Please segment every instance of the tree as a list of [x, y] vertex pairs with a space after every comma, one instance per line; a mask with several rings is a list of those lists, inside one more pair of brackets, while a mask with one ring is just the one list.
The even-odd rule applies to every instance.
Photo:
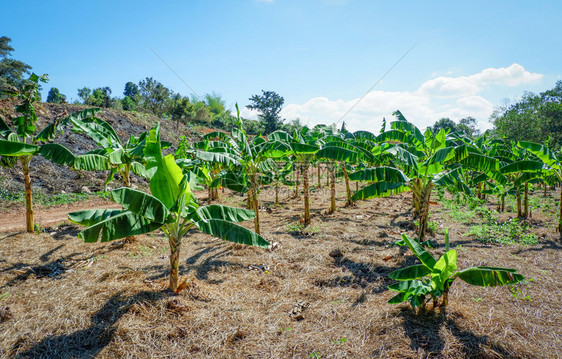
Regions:
[[112, 104], [111, 94], [112, 90], [108, 87], [101, 87], [94, 89], [94, 90], [91, 97], [90, 98], [90, 105], [102, 107], [106, 108], [110, 108]]
[[153, 114], [157, 116], [162, 116], [166, 111], [166, 107], [167, 99], [171, 96], [171, 91], [167, 88], [161, 83], [157, 81], [152, 78], [146, 78], [145, 80], [139, 82], [139, 86], [140, 104], [144, 109]]
[[88, 105], [90, 100], [91, 93], [91, 89], [87, 87], [83, 87], [83, 88], [77, 90], [78, 94], [78, 96], [82, 99], [83, 103], [83, 104]]
[[137, 85], [135, 83], [131, 82], [127, 82], [125, 85], [124, 91], [123, 94], [125, 97], [129, 97], [134, 100], [135, 98], [139, 93], [139, 89]]
[[0, 89], [10, 86], [21, 87], [26, 80], [22, 77], [30, 71], [32, 67], [20, 61], [9, 58], [9, 56], [14, 49], [9, 44], [12, 40], [8, 37], [4, 36], [0, 38]]
[[128, 111], [134, 111], [136, 108], [136, 104], [134, 100], [130, 97], [129, 96], [125, 96], [121, 101], [121, 105], [123, 110]]
[[511, 141], [531, 141], [537, 143], [543, 143], [550, 138], [549, 143], [549, 147], [554, 150], [559, 149], [562, 144], [562, 81], [558, 81], [553, 89], [537, 94], [529, 93], [525, 93], [521, 100], [513, 104], [498, 108], [493, 114], [491, 119], [495, 127], [496, 134]]
[[476, 119], [470, 116], [468, 117], [462, 118], [457, 126], [457, 130], [462, 133], [469, 138], [473, 139], [478, 136], [480, 135], [480, 131], [476, 128]]
[[252, 104], [245, 106], [249, 109], [257, 110], [260, 114], [258, 116], [265, 126], [265, 134], [268, 134], [280, 129], [281, 125], [283, 121], [280, 119], [279, 114], [284, 103], [284, 98], [272, 91], [262, 91], [262, 96], [254, 95], [249, 98]]
[[[57, 133], [74, 118], [82, 119], [93, 116], [96, 109], [89, 109], [75, 113], [63, 119], [56, 119], [37, 134], [35, 125], [38, 119], [33, 105], [37, 100], [39, 81], [47, 82], [47, 75], [39, 76], [32, 74], [29, 79], [22, 86], [21, 90], [9, 93], [13, 96], [18, 96], [19, 103], [15, 108], [15, 112], [21, 114], [12, 120], [15, 130], [14, 132], [4, 120], [0, 117], [0, 154], [5, 164], [4, 157], [19, 160], [23, 174], [24, 180], [26, 208], [26, 228], [31, 234], [34, 230], [31, 180], [30, 173], [30, 162], [34, 156], [39, 155], [60, 165], [73, 165], [76, 157], [66, 148], [58, 144], [48, 142], [52, 141]], [[12, 166], [17, 161], [9, 161]]]
[[182, 97], [179, 93], [173, 95], [170, 100], [170, 104], [167, 113], [170, 117], [172, 121], [176, 122], [176, 129], [178, 129], [180, 123], [187, 123], [188, 120], [193, 118], [196, 113], [195, 109], [193, 105], [190, 101], [188, 97]]
[[54, 88], [51, 88], [48, 94], [46, 102], [51, 103], [58, 103], [56, 104], [65, 103], [66, 101], [66, 96], [63, 94], [61, 94], [58, 88], [52, 87]]
[[441, 129], [449, 130], [450, 133], [456, 132], [458, 130], [457, 125], [456, 123], [448, 118], [442, 118], [436, 122], [432, 127], [432, 129], [434, 133], [438, 133]]

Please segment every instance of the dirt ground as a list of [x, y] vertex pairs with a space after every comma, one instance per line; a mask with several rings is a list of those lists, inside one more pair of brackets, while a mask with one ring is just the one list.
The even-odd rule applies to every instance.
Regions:
[[[386, 304], [393, 295], [388, 289], [388, 272], [417, 262], [404, 248], [389, 246], [405, 232], [413, 235], [410, 219], [410, 194], [359, 202], [356, 206], [344, 208], [344, 187], [338, 186], [338, 212], [328, 215], [329, 191], [325, 188], [316, 189], [312, 196], [312, 224], [305, 234], [290, 233], [302, 215], [302, 199], [290, 197], [288, 192], [281, 194], [281, 206], [273, 205], [273, 193], [266, 188], [261, 194], [263, 236], [279, 245], [273, 250], [265, 250], [227, 243], [193, 231], [183, 241], [180, 274], [189, 280], [187, 289], [178, 295], [167, 292], [169, 247], [162, 233], [139, 236], [133, 244], [108, 243], [86, 244], [75, 238], [79, 228], [68, 225], [54, 226], [42, 234], [6, 233], [0, 235], [0, 356], [22, 358], [411, 358], [556, 358], [562, 356], [561, 267], [561, 250], [552, 220], [535, 213], [533, 230], [540, 234], [539, 244], [530, 246], [485, 244], [464, 235], [469, 227], [453, 222], [442, 205], [431, 206], [431, 218], [439, 224], [434, 239], [439, 246], [431, 251], [436, 255], [443, 253], [443, 228], [451, 228], [451, 246], [458, 251], [459, 268], [482, 265], [516, 267], [529, 281], [513, 287], [479, 288], [457, 281], [452, 285], [448, 308], [415, 315], [408, 306]], [[220, 203], [242, 207], [243, 197], [222, 193]], [[16, 216], [13, 208], [0, 217]], [[252, 221], [244, 223], [250, 229]]]

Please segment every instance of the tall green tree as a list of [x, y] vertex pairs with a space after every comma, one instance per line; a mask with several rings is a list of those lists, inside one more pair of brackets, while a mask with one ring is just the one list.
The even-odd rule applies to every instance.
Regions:
[[497, 109], [492, 116], [492, 120], [495, 127], [495, 131], [498, 136], [506, 138], [511, 141], [531, 141], [537, 143], [544, 143], [549, 138], [549, 146], [551, 150], [558, 150], [562, 145], [562, 81], [558, 81], [554, 88], [538, 94], [530, 93], [526, 93], [521, 100], [511, 105], [502, 107]]
[[21, 87], [26, 80], [24, 79], [24, 75], [29, 74], [30, 66], [18, 60], [10, 58], [10, 54], [15, 50], [10, 45], [11, 39], [3, 35], [0, 39], [0, 89], [10, 86]]
[[254, 95], [248, 99], [252, 102], [246, 106], [249, 109], [257, 110], [259, 113], [258, 117], [265, 124], [265, 134], [269, 134], [281, 128], [282, 121], [279, 115], [284, 103], [284, 98], [275, 92], [262, 90], [262, 95]]
[[50, 90], [47, 97], [46, 102], [51, 103], [56, 103], [58, 104], [63, 103], [66, 101], [66, 97], [64, 94], [60, 93], [59, 89], [55, 87], [54, 87], [50, 89]]
[[149, 112], [157, 116], [162, 116], [166, 111], [166, 107], [167, 101], [171, 94], [171, 91], [159, 82], [150, 77], [139, 82], [139, 93], [140, 105]]

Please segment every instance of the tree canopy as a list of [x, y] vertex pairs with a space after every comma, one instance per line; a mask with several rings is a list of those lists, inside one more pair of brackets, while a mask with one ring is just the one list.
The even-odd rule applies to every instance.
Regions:
[[538, 94], [530, 93], [525, 93], [521, 100], [511, 105], [498, 108], [492, 116], [492, 120], [495, 127], [496, 134], [500, 137], [504, 137], [515, 142], [520, 141], [530, 141], [540, 143], [548, 141], [549, 147], [556, 150], [562, 146], [562, 81], [558, 81], [553, 89]]
[[275, 92], [262, 90], [262, 95], [254, 95], [249, 98], [251, 104], [246, 106], [247, 108], [256, 110], [260, 113], [258, 116], [265, 126], [265, 133], [268, 134], [277, 130], [280, 129], [282, 122], [279, 115], [284, 103], [284, 98]]
[[10, 54], [15, 50], [10, 46], [11, 38], [4, 36], [0, 38], [0, 89], [9, 86], [14, 86], [18, 88], [25, 82], [24, 75], [29, 74], [30, 66], [20, 61], [10, 58]]

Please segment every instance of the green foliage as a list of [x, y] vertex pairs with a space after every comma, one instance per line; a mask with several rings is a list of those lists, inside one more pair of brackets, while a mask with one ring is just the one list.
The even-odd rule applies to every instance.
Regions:
[[[8, 87], [12, 86], [16, 88], [21, 88], [27, 80], [23, 77], [31, 70], [32, 67], [22, 62], [9, 57], [14, 50], [10, 45], [11, 39], [3, 35], [0, 39], [0, 90], [6, 90]], [[0, 97], [3, 95], [0, 91]]]
[[74, 223], [89, 226], [77, 235], [86, 242], [109, 241], [135, 235], [152, 232], [160, 227], [168, 238], [171, 254], [170, 288], [174, 291], [182, 290], [178, 284], [179, 252], [182, 238], [187, 234], [190, 228], [195, 227], [203, 232], [232, 242], [266, 247], [270, 244], [262, 237], [235, 223], [254, 217], [254, 213], [248, 210], [216, 205], [200, 207], [191, 191], [190, 181], [193, 184], [193, 174], [189, 172], [184, 174], [172, 155], [163, 156], [160, 138], [159, 124], [149, 131], [143, 151], [147, 162], [146, 169], [150, 179], [150, 193], [124, 188], [111, 191], [112, 200], [121, 205], [124, 210], [87, 210], [68, 214], [69, 219]]
[[136, 108], [136, 104], [134, 100], [130, 97], [129, 96], [125, 96], [121, 101], [121, 105], [123, 110], [128, 111], [134, 111]]
[[496, 132], [498, 136], [506, 138], [511, 141], [530, 141], [538, 143], [543, 143], [549, 139], [548, 143], [551, 149], [559, 149], [562, 145], [562, 81], [559, 80], [553, 89], [538, 94], [530, 93], [526, 93], [521, 100], [511, 105], [502, 107], [496, 110], [492, 117]]
[[63, 94], [61, 94], [58, 88], [53, 87], [50, 90], [47, 97], [46, 102], [53, 103], [58, 103], [56, 104], [65, 103], [66, 101], [66, 96]]
[[150, 77], [140, 81], [138, 85], [139, 99], [139, 105], [145, 110], [157, 116], [162, 116], [166, 111], [166, 107], [167, 101], [171, 93], [171, 91], [161, 83]]
[[455, 250], [450, 250], [446, 252], [437, 260], [416, 241], [402, 233], [403, 240], [422, 263], [397, 270], [390, 273], [389, 278], [399, 281], [389, 286], [391, 290], [399, 293], [388, 301], [391, 305], [408, 301], [413, 308], [424, 307], [428, 298], [433, 299], [435, 309], [438, 297], [443, 297], [442, 305], [448, 305], [448, 290], [457, 277], [470, 284], [480, 286], [494, 286], [518, 283], [525, 278], [521, 275], [516, 273], [515, 269], [487, 267], [474, 267], [457, 271], [457, 254]]
[[282, 122], [279, 115], [284, 103], [283, 97], [272, 91], [262, 91], [262, 95], [254, 95], [248, 99], [252, 102], [246, 106], [249, 109], [257, 110], [260, 113], [259, 116], [265, 127], [265, 134], [268, 134], [280, 129]]
[[488, 243], [508, 244], [514, 244], [533, 245], [538, 243], [538, 239], [537, 235], [529, 231], [529, 225], [525, 222], [521, 222], [516, 218], [514, 218], [504, 222], [496, 221], [490, 221], [484, 224], [474, 225], [470, 227], [469, 231], [466, 235], [468, 236], [473, 235], [477, 240]]

